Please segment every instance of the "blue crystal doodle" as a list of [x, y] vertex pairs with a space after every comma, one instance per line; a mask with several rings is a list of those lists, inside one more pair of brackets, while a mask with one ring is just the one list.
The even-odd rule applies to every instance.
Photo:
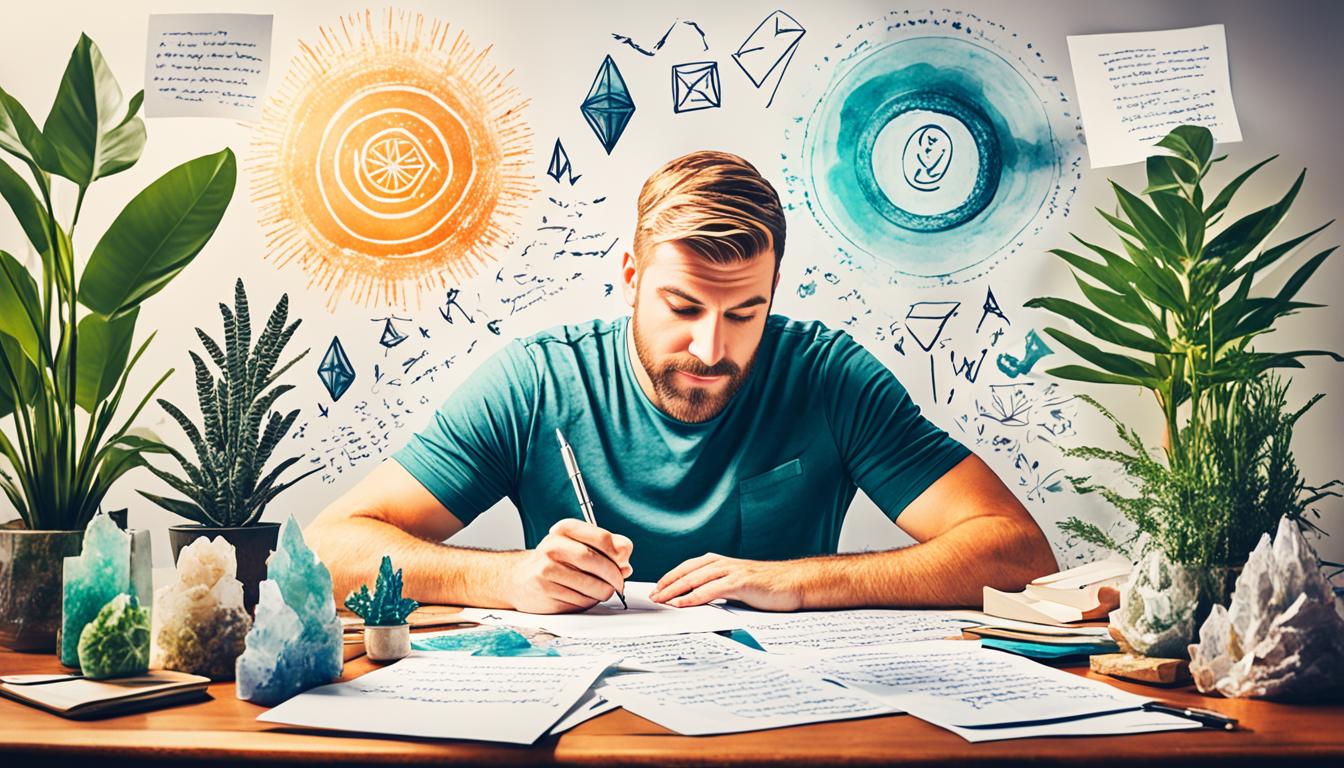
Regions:
[[707, 61], [678, 64], [672, 67], [673, 106], [675, 113], [681, 113], [721, 107], [721, 99], [719, 73], [717, 62]]
[[997, 367], [1011, 379], [1030, 372], [1036, 363], [1043, 357], [1053, 353], [1052, 349], [1046, 344], [1034, 330], [1030, 330], [1026, 335], [1025, 349], [1022, 358], [1006, 353], [999, 354], [996, 360]]
[[635, 107], [626, 84], [611, 56], [606, 55], [581, 107], [582, 114], [602, 144], [607, 154], [611, 153], [635, 111]]
[[397, 330], [393, 323], [391, 318], [386, 318], [384, 328], [379, 343], [386, 348], [391, 348], [396, 346], [405, 341], [408, 337]]
[[574, 185], [582, 176], [573, 174], [573, 168], [569, 157], [559, 138], [557, 137], [553, 150], [547, 172], [558, 184], [567, 178], [570, 185]]
[[947, 323], [960, 306], [959, 301], [922, 301], [912, 304], [905, 319], [905, 325], [908, 331], [922, 349], [927, 353], [937, 343]]
[[338, 337], [334, 337], [318, 368], [318, 375], [334, 401], [338, 401], [347, 390], [355, 379], [356, 373]]
[[279, 545], [268, 560], [268, 578], [261, 582], [255, 621], [245, 640], [246, 647], [236, 664], [237, 698], [266, 706], [275, 705], [307, 689], [333, 681], [340, 676], [343, 665], [342, 626], [336, 614], [331, 574], [304, 541], [298, 524], [291, 515], [281, 530]]
[[781, 10], [776, 10], [767, 16], [744, 41], [732, 57], [756, 88], [760, 89], [774, 73], [778, 73], [766, 106], [770, 107], [788, 68], [806, 31], [793, 17]]

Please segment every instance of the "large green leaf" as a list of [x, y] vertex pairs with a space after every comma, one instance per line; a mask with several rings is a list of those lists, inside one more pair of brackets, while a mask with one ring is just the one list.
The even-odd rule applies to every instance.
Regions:
[[1191, 125], [1184, 125], [1176, 127], [1155, 145], [1171, 150], [1197, 168], [1202, 168], [1208, 164], [1214, 145], [1212, 134], [1207, 127]]
[[1132, 226], [1138, 231], [1140, 239], [1147, 248], [1157, 251], [1169, 265], [1177, 265], [1186, 255], [1184, 242], [1168, 222], [1144, 201], [1115, 182], [1111, 182], [1119, 204]]
[[1091, 285], [1074, 273], [1075, 281], [1084, 295], [1095, 307], [1111, 317], [1121, 322], [1145, 327], [1153, 333], [1155, 341], [1164, 348], [1169, 345], [1165, 328], [1140, 296], [1132, 292], [1118, 293]]
[[1219, 287], [1220, 291], [1233, 281], [1245, 275], [1247, 279], [1253, 279], [1254, 275], [1260, 271], [1267, 268], [1279, 259], [1293, 250], [1299, 245], [1335, 222], [1332, 219], [1319, 227], [1275, 246], [1266, 249], [1253, 260], [1247, 262], [1236, 269], [1225, 274], [1222, 282]]
[[56, 165], [47, 169], [84, 187], [97, 178], [113, 175], [130, 167], [140, 158], [146, 139], [144, 122], [136, 116], [143, 98], [142, 90], [125, 105], [121, 90], [98, 48], [86, 34], [81, 36], [71, 55], [56, 97], [43, 129], [43, 134], [53, 150]]
[[79, 301], [94, 311], [109, 316], [126, 313], [160, 290], [196, 256], [214, 233], [232, 197], [236, 180], [236, 160], [231, 150], [226, 150], [191, 160], [173, 169], [158, 179], [128, 203], [94, 248], [79, 287]]
[[1204, 214], [1207, 219], [1211, 219], [1223, 211], [1228, 205], [1235, 194], [1240, 188], [1255, 172], [1268, 163], [1277, 158], [1276, 154], [1252, 166], [1235, 178], [1218, 193], [1208, 207], [1204, 209]]
[[1156, 192], [1150, 196], [1159, 214], [1172, 228], [1181, 240], [1185, 255], [1189, 258], [1194, 258], [1202, 249], [1205, 233], [1205, 222], [1202, 212], [1180, 194], [1169, 192]]
[[41, 386], [41, 377], [37, 368], [31, 363], [13, 338], [4, 334], [0, 334], [0, 418], [14, 411], [16, 403], [33, 403]]
[[1156, 387], [1159, 383], [1156, 369], [1151, 364], [1122, 355], [1106, 352], [1091, 344], [1053, 327], [1046, 327], [1046, 333], [1089, 362], [1105, 371], [1142, 382], [1145, 386]]
[[1032, 308], [1042, 308], [1062, 316], [1076, 323], [1097, 338], [1129, 349], [1156, 354], [1169, 354], [1170, 350], [1167, 346], [1145, 336], [1126, 326], [1120, 324], [1096, 311], [1066, 299], [1051, 297], [1045, 297], [1032, 300], [1023, 305]]
[[1204, 258], [1221, 260], [1230, 266], [1236, 265], [1262, 242], [1279, 223], [1287, 212], [1303, 183], [1305, 174], [1303, 170], [1287, 193], [1277, 203], [1249, 214], [1223, 229], [1205, 248]]
[[7, 162], [0, 161], [0, 196], [5, 199], [31, 243], [39, 254], [47, 250], [49, 240], [48, 231], [49, 221], [44, 207], [38, 200], [32, 189]]
[[26, 356], [36, 365], [41, 365], [45, 359], [42, 353], [42, 341], [45, 337], [42, 321], [41, 307], [36, 283], [26, 268], [7, 252], [0, 250], [0, 332], [15, 339]]
[[42, 169], [54, 162], [52, 149], [22, 104], [0, 88], [0, 148], [20, 158], [39, 175], [43, 173]]
[[1142, 380], [1071, 364], [1047, 369], [1046, 373], [1057, 377], [1081, 382], [1129, 385], [1147, 387], [1148, 383]]
[[92, 413], [99, 402], [103, 401], [115, 389], [127, 362], [133, 338], [138, 308], [114, 319], [94, 313], [87, 315], [78, 322], [78, 343], [76, 377], [76, 403], [87, 412]]
[[1127, 255], [1131, 258], [1139, 273], [1143, 276], [1146, 287], [1136, 282], [1136, 287], [1151, 289], [1154, 293], [1148, 298], [1178, 314], [1185, 311], [1189, 305], [1185, 290], [1176, 274], [1157, 259], [1150, 255], [1147, 250], [1124, 238], [1120, 239]]

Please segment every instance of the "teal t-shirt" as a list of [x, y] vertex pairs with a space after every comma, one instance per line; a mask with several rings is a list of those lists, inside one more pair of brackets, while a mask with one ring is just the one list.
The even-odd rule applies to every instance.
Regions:
[[393, 456], [465, 525], [507, 495], [520, 511], [526, 546], [532, 549], [559, 519], [581, 516], [554, 433], [558, 427], [571, 444], [590, 493], [598, 525], [633, 540], [633, 580], [655, 581], [682, 561], [708, 552], [753, 559], [781, 559], [835, 552], [845, 512], [860, 487], [891, 519], [970, 451], [925, 418], [892, 373], [845, 332], [771, 314], [747, 380], [720, 414], [706, 423], [684, 423], [665, 414], [650, 401], [638, 383], [627, 350], [628, 318], [568, 325], [513, 342], [483, 364], [446, 399], [426, 428]]

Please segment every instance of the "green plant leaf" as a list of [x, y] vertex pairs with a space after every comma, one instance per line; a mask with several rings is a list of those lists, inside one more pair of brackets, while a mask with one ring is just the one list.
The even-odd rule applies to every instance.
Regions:
[[1184, 242], [1168, 222], [1144, 201], [1113, 181], [1112, 186], [1120, 206], [1133, 227], [1139, 234], [1139, 238], [1148, 249], [1156, 250], [1169, 265], [1178, 265], [1186, 256]]
[[1203, 168], [1208, 164], [1214, 145], [1212, 134], [1207, 127], [1191, 125], [1183, 125], [1175, 128], [1155, 145], [1171, 150], [1197, 168]]
[[1251, 176], [1263, 166], [1277, 158], [1276, 154], [1252, 166], [1235, 178], [1218, 193], [1208, 207], [1204, 209], [1204, 215], [1206, 219], [1211, 219], [1225, 210], [1238, 190]]
[[47, 169], [86, 187], [97, 178], [113, 175], [130, 167], [140, 158], [147, 137], [143, 120], [136, 116], [143, 98], [143, 90], [124, 105], [122, 91], [98, 48], [87, 35], [82, 34], [71, 55], [56, 97], [43, 129], [43, 134], [51, 145], [56, 161], [55, 167]]
[[[1188, 305], [1185, 291], [1175, 273], [1144, 250], [1127, 239], [1121, 238], [1122, 246], [1133, 262], [1139, 274], [1143, 276], [1143, 282], [1136, 282], [1135, 286], [1149, 298], [1159, 305], [1178, 313], [1186, 309]], [[1151, 296], [1146, 291], [1152, 291]]]
[[1156, 369], [1149, 363], [1122, 355], [1104, 351], [1093, 345], [1056, 328], [1046, 327], [1046, 333], [1086, 360], [1104, 371], [1140, 381], [1145, 387], [1156, 388], [1159, 384]]
[[1246, 262], [1235, 270], [1225, 274], [1222, 282], [1219, 287], [1220, 291], [1233, 281], [1245, 275], [1249, 278], [1253, 278], [1255, 274], [1267, 268], [1285, 255], [1293, 251], [1296, 247], [1335, 222], [1333, 219], [1318, 227], [1278, 245], [1266, 249], [1253, 260]]
[[1141, 297], [1133, 293], [1119, 293], [1092, 286], [1075, 274], [1075, 281], [1086, 298], [1097, 308], [1111, 317], [1122, 322], [1145, 327], [1152, 332], [1154, 344], [1168, 350], [1170, 346], [1166, 330]]
[[22, 104], [0, 88], [0, 147], [23, 160], [38, 177], [45, 180], [45, 169], [54, 164], [53, 150]]
[[1180, 195], [1168, 192], [1158, 192], [1150, 195], [1155, 207], [1164, 221], [1168, 223], [1182, 241], [1182, 246], [1187, 257], [1192, 259], [1200, 253], [1205, 235], [1205, 221], [1201, 211]]
[[1100, 313], [1066, 299], [1051, 297], [1044, 297], [1030, 301], [1026, 306], [1045, 309], [1073, 321], [1097, 338], [1128, 349], [1157, 354], [1168, 354], [1171, 350], [1166, 346], [1108, 318]]
[[123, 209], [97, 244], [84, 271], [78, 294], [80, 302], [94, 311], [108, 316], [126, 313], [160, 290], [196, 256], [213, 235], [233, 195], [236, 178], [236, 163], [232, 150], [226, 150], [191, 160], [169, 171], [146, 188]]
[[1288, 211], [1303, 183], [1305, 175], [1304, 169], [1287, 193], [1277, 203], [1249, 214], [1223, 229], [1205, 248], [1203, 258], [1222, 260], [1229, 268], [1238, 264], [1245, 256], [1258, 247], [1279, 223]]
[[49, 223], [45, 209], [29, 185], [5, 162], [0, 162], [0, 195], [5, 199], [37, 253], [44, 253], [48, 248], [48, 231]]
[[41, 306], [36, 283], [26, 268], [7, 252], [0, 250], [0, 333], [13, 338], [31, 362], [40, 367], [47, 359], [43, 352], [46, 334], [42, 324]]
[[89, 414], [115, 389], [125, 367], [130, 352], [139, 308], [114, 319], [91, 312], [79, 321], [76, 378], [76, 403]]
[[1180, 160], [1163, 155], [1151, 155], [1146, 160], [1146, 169], [1148, 186], [1140, 193], [1147, 196], [1160, 191], [1172, 191], [1179, 192], [1181, 188], [1182, 174], [1188, 177], [1187, 183], [1193, 183], [1195, 175], [1188, 165]]
[[1071, 364], [1048, 369], [1045, 373], [1060, 378], [1089, 383], [1115, 384], [1148, 387], [1147, 383], [1143, 380]]

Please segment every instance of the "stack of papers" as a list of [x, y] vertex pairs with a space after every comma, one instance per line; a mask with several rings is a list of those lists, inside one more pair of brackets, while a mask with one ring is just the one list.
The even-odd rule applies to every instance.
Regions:
[[993, 616], [1050, 625], [1063, 626], [1077, 622], [1105, 619], [1118, 605], [1118, 589], [1127, 579], [1132, 567], [1126, 558], [1117, 556], [1039, 578], [1030, 583], [1022, 593], [1008, 593], [987, 586], [983, 588], [984, 612]]

